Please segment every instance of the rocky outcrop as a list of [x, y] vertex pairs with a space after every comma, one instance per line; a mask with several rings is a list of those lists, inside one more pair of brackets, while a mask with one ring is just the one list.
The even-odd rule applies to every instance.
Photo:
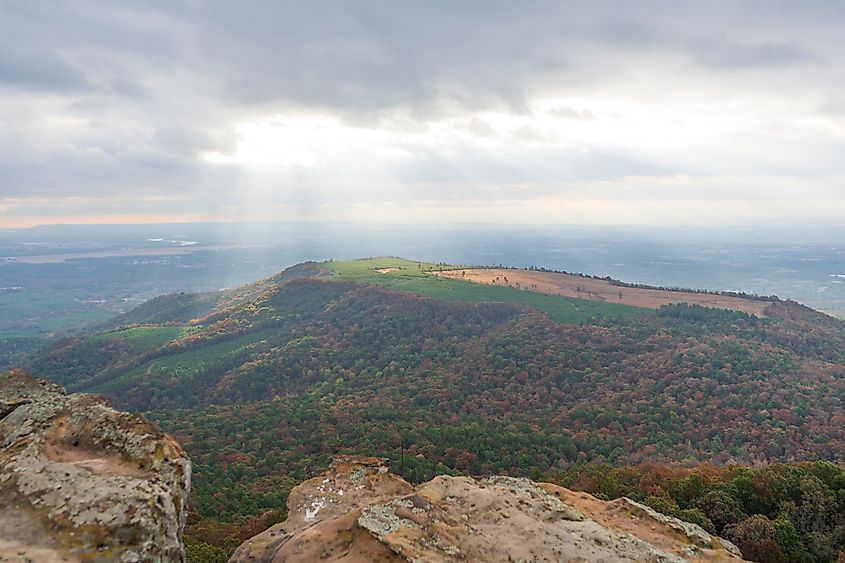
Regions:
[[294, 488], [289, 498], [289, 518], [242, 544], [229, 562], [282, 562], [329, 561], [342, 562], [559, 561], [637, 561], [641, 562], [740, 561], [740, 553], [734, 545], [709, 534], [696, 525], [665, 516], [626, 498], [607, 502], [557, 486], [520, 478], [496, 477], [479, 480], [466, 477], [440, 476], [415, 488], [389, 472], [384, 459], [344, 456], [336, 458], [329, 471]]
[[101, 397], [85, 394], [67, 394], [60, 386], [29, 377], [19, 372], [0, 373], [0, 561], [70, 562], [74, 561], [111, 562], [167, 562], [184, 560], [181, 536], [186, 517], [186, 501], [190, 483], [190, 462], [178, 444], [141, 416], [118, 412], [106, 405]]

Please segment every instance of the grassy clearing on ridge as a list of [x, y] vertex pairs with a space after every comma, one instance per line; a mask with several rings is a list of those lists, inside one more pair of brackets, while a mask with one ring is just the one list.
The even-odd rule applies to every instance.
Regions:
[[118, 330], [99, 334], [88, 339], [89, 341], [93, 343], [114, 338], [121, 338], [125, 339], [126, 344], [140, 351], [149, 350], [160, 347], [170, 342], [178, 339], [190, 333], [199, 329], [199, 327], [159, 326], [142, 326]]
[[654, 314], [653, 310], [622, 304], [597, 302], [574, 298], [542, 294], [514, 288], [478, 284], [466, 281], [435, 276], [428, 273], [432, 271], [461, 268], [453, 265], [411, 261], [393, 257], [382, 257], [340, 262], [326, 262], [321, 265], [334, 272], [337, 278], [358, 283], [372, 284], [426, 296], [445, 301], [459, 301], [475, 303], [490, 302], [504, 302], [525, 305], [539, 310], [557, 322], [564, 324], [583, 324], [609, 317], [617, 318], [643, 314], [648, 315]]

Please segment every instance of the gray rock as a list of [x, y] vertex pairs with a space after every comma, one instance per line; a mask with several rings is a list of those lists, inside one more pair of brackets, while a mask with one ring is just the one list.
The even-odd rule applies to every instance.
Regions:
[[71, 561], [168, 562], [185, 560], [181, 539], [187, 515], [186, 501], [190, 485], [191, 465], [181, 447], [169, 436], [140, 416], [114, 411], [98, 396], [83, 394], [68, 395], [60, 386], [35, 379], [14, 371], [0, 374], [0, 561]]

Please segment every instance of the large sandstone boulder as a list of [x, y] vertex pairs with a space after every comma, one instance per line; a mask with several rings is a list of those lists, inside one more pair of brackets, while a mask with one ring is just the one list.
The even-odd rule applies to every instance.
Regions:
[[60, 386], [31, 378], [19, 372], [0, 373], [0, 561], [71, 562], [168, 562], [184, 560], [181, 536], [186, 517], [186, 501], [190, 484], [190, 463], [180, 446], [169, 436], [140, 416], [114, 411], [98, 396], [83, 394], [68, 395]]
[[707, 533], [698, 526], [665, 516], [626, 498], [607, 502], [557, 486], [518, 478], [496, 477], [479, 480], [466, 477], [441, 476], [415, 488], [397, 476], [390, 474], [384, 460], [344, 456], [336, 458], [329, 471], [294, 488], [290, 495], [288, 520], [271, 528], [242, 544], [229, 561], [234, 563], [251, 562], [273, 563], [317, 561], [352, 562], [551, 561], [636, 561], [641, 562], [740, 561], [738, 548]]

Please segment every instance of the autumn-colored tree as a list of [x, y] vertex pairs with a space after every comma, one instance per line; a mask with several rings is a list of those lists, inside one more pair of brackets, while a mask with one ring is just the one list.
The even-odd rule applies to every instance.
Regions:
[[724, 530], [724, 537], [737, 545], [746, 559], [760, 563], [785, 563], [786, 559], [775, 539], [775, 531], [771, 521], [763, 515], [754, 515], [730, 526]]

